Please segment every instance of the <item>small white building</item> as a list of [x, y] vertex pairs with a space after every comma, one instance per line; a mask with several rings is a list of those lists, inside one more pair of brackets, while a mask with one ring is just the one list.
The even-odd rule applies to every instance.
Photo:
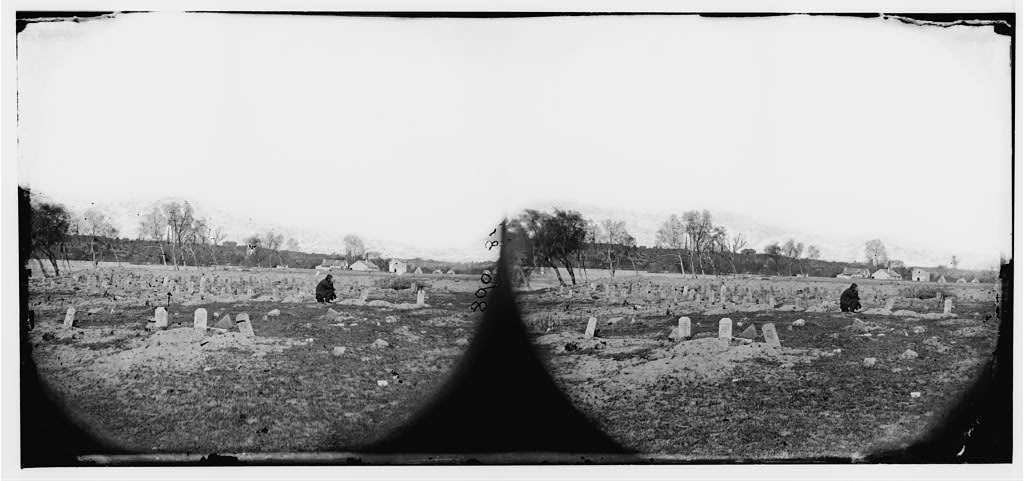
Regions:
[[446, 274], [451, 275], [457, 274], [456, 273], [453, 269], [449, 269], [446, 273]]
[[388, 266], [388, 270], [390, 273], [399, 274], [399, 275], [407, 273], [408, 269], [408, 265], [406, 262], [396, 259], [391, 259]]
[[852, 278], [866, 278], [870, 277], [870, 271], [865, 268], [861, 268], [845, 267], [843, 271], [835, 277], [840, 278], [848, 279]]
[[880, 269], [871, 275], [872, 278], [878, 280], [901, 280], [902, 276], [898, 273], [891, 269], [886, 270]]
[[348, 262], [343, 259], [323, 259], [322, 264], [316, 268], [319, 270], [344, 270], [349, 267]]
[[940, 276], [940, 278], [935, 282], [940, 283], [947, 283], [947, 282], [944, 276]]
[[978, 278], [975, 278], [970, 282], [974, 284], [980, 283], [979, 279]]
[[374, 263], [364, 260], [360, 260], [350, 264], [349, 268], [354, 271], [370, 272], [379, 271], [380, 269]]
[[966, 283], [968, 282], [965, 278], [961, 277], [955, 282], [960, 283]]
[[433, 270], [432, 274], [436, 275], [440, 275], [443, 274], [441, 270], [440, 269], [437, 269]]
[[414, 273], [415, 274], [423, 274], [422, 268], [418, 266], [415, 270]]
[[911, 272], [911, 277], [912, 281], [919, 282], [930, 282], [930, 272], [920, 268], [913, 268]]

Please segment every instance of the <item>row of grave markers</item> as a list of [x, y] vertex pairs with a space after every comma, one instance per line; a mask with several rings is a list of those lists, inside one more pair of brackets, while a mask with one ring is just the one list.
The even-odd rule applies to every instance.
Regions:
[[[768, 345], [774, 347], [781, 347], [781, 343], [776, 329], [774, 323], [766, 323], [762, 325], [762, 332]], [[692, 325], [690, 317], [679, 317], [677, 326], [679, 338], [684, 339], [692, 337]], [[718, 337], [721, 339], [733, 339], [733, 321], [729, 318], [724, 318], [719, 321], [719, 330]], [[587, 338], [593, 338], [595, 334], [598, 321], [597, 317], [589, 317], [584, 336]]]

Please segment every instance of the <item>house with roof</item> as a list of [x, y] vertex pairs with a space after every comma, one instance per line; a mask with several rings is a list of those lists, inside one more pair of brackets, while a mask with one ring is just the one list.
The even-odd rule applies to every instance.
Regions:
[[962, 278], [957, 279], [956, 283], [962, 284], [968, 282], [965, 278], [961, 277]]
[[343, 259], [326, 259], [326, 258], [322, 260], [322, 263], [316, 268], [319, 270], [346, 270], [349, 266], [348, 262]]
[[414, 272], [414, 274], [423, 274], [423, 272], [420, 266], [417, 266], [417, 267]]
[[866, 268], [845, 267], [842, 272], [835, 277], [840, 278], [849, 279], [854, 278], [868, 278], [871, 276], [870, 271]]
[[446, 273], [446, 274], [451, 275], [457, 274], [456, 273], [453, 269], [449, 269]]
[[970, 282], [973, 284], [975, 284], [980, 283], [979, 279], [976, 277]]
[[880, 269], [871, 275], [872, 278], [878, 280], [901, 280], [902, 276], [897, 272], [891, 268], [889, 269]]
[[947, 282], [944, 276], [940, 276], [940, 278], [935, 282], [940, 283], [947, 283]]
[[432, 273], [432, 274], [436, 275], [440, 275], [443, 274], [441, 270], [439, 269], [434, 269]]
[[404, 274], [408, 272], [408, 264], [405, 262], [398, 259], [390, 259], [388, 266], [388, 270], [390, 273], [399, 274], [399, 275]]
[[911, 270], [911, 280], [917, 282], [930, 282], [930, 272], [927, 271], [921, 268], [916, 267]]
[[366, 260], [360, 260], [353, 263], [349, 266], [349, 269], [354, 271], [371, 272], [375, 272], [380, 270], [378, 266], [373, 263]]

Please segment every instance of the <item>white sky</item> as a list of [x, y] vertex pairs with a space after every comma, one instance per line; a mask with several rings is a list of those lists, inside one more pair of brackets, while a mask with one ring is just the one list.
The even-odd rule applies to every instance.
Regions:
[[848, 261], [868, 239], [879, 237], [909, 263], [940, 263], [956, 252], [965, 267], [989, 267], [1010, 250], [1011, 219], [1009, 38], [986, 28], [909, 26], [896, 21], [813, 17], [714, 19], [691, 17], [611, 17], [481, 20], [412, 20], [192, 14], [135, 14], [114, 20], [32, 25], [18, 37], [19, 182], [67, 203], [146, 202], [168, 196], [191, 198], [196, 204], [287, 225], [415, 245], [423, 249], [476, 253], [497, 218], [517, 207], [565, 202], [619, 212], [708, 209], [739, 214], [820, 244], [824, 256]]

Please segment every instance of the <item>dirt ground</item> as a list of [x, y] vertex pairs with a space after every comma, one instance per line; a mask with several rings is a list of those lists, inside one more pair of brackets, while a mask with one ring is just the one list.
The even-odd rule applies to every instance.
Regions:
[[[856, 459], [877, 450], [908, 445], [940, 421], [991, 358], [997, 338], [998, 321], [995, 317], [995, 286], [952, 286], [953, 314], [943, 315], [944, 300], [899, 297], [899, 292], [915, 292], [905, 283], [863, 283], [861, 297], [872, 314], [839, 313], [829, 298], [849, 286], [849, 280], [733, 280], [619, 276], [616, 280], [604, 279], [569, 290], [551, 287], [519, 292], [517, 300], [545, 360], [557, 382], [583, 412], [624, 445], [645, 454], [667, 455], [679, 460], [835, 458]], [[752, 340], [718, 340], [719, 320], [730, 318], [735, 337], [753, 324], [757, 336]], [[680, 316], [690, 317], [693, 338], [679, 341], [672, 335]], [[775, 324], [782, 348], [768, 347], [762, 334], [765, 323]], [[598, 318], [596, 337], [583, 336], [590, 316]], [[682, 286], [697, 293], [691, 300], [682, 294]], [[873, 365], [865, 368], [865, 358], [874, 358]], [[715, 301], [704, 296], [714, 290]]]
[[[59, 280], [32, 278], [29, 303], [37, 322], [29, 337], [41, 379], [90, 433], [131, 451], [192, 453], [342, 451], [357, 449], [408, 419], [438, 389], [464, 351], [479, 319], [468, 309], [478, 284], [473, 276], [408, 276], [428, 285], [425, 306], [416, 306], [416, 291], [374, 287], [374, 282], [388, 274], [334, 273], [335, 285], [345, 305], [318, 305], [312, 295], [317, 278], [312, 272], [288, 270], [210, 271], [102, 267], [82, 270]], [[226, 330], [212, 329], [226, 314], [232, 320], [246, 312], [256, 334], [255, 340], [244, 336], [236, 326]], [[207, 310], [209, 330], [204, 333], [193, 330], [193, 314], [200, 307]], [[169, 322], [167, 329], [154, 329], [155, 306], [165, 306]], [[76, 309], [74, 328], [62, 326], [68, 306]], [[199, 275], [207, 275], [206, 292], [198, 294]]]
[[[921, 285], [859, 281], [865, 313], [839, 313], [835, 301], [850, 281], [827, 279], [739, 279], [620, 275], [613, 279], [596, 277], [570, 290], [556, 287], [541, 278], [516, 293], [525, 321], [551, 373], [578, 408], [624, 445], [640, 452], [689, 459], [785, 459], [828, 456], [857, 458], [876, 449], [908, 444], [934, 425], [990, 359], [996, 342], [995, 289], [992, 285]], [[315, 303], [311, 292], [319, 278], [314, 272], [283, 269], [182, 271], [111, 266], [81, 269], [59, 280], [32, 278], [28, 303], [37, 321], [29, 339], [41, 379], [91, 433], [131, 450], [155, 453], [231, 453], [353, 451], [403, 423], [439, 388], [464, 353], [480, 319], [468, 309], [480, 284], [476, 276], [404, 276], [427, 287], [426, 306], [416, 306], [416, 291], [381, 286], [389, 274], [335, 273], [339, 302], [326, 306]], [[734, 337], [754, 325], [754, 339], [717, 339], [720, 319], [731, 319]], [[231, 322], [212, 327], [246, 312], [257, 336], [249, 339]], [[681, 315], [691, 318], [692, 338], [680, 340], [672, 333]], [[775, 324], [783, 347], [768, 347], [762, 334], [765, 323]], [[195, 309], [207, 309], [209, 329], [201, 334], [192, 328]], [[155, 306], [167, 308], [168, 328], [154, 329]], [[598, 318], [596, 337], [583, 336], [590, 316]], [[62, 327], [68, 306], [76, 309], [74, 328]], [[952, 314], [942, 314], [946, 299], [951, 299]]]

